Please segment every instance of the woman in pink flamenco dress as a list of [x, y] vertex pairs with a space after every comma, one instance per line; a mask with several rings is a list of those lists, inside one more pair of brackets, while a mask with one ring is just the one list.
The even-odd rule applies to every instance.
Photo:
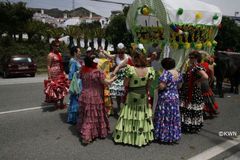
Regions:
[[97, 68], [97, 59], [92, 57], [86, 57], [84, 60], [85, 64], [82, 68], [80, 72], [80, 77], [82, 80], [82, 90], [81, 94], [79, 98], [80, 107], [79, 114], [79, 118], [77, 124], [77, 128], [79, 132], [82, 139], [82, 144], [87, 144], [93, 141], [94, 139], [99, 138], [105, 138], [108, 134], [110, 130], [108, 116], [106, 108], [104, 105], [103, 97], [104, 89], [104, 85], [108, 85], [114, 80], [113, 78], [109, 80], [105, 79], [105, 76], [103, 72], [98, 69]]

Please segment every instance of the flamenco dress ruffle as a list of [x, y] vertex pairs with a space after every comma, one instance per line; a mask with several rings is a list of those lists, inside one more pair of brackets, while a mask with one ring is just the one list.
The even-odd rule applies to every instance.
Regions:
[[79, 122], [78, 126], [78, 130], [80, 131], [82, 139], [86, 140], [87, 141], [91, 141], [98, 137], [103, 138], [105, 138], [108, 134], [110, 130], [107, 113], [105, 106], [104, 106], [102, 98], [100, 97], [98, 92], [92, 92], [87, 90], [83, 90], [79, 99], [80, 105]]
[[81, 75], [83, 89], [79, 98], [80, 107], [79, 112], [79, 118], [77, 124], [77, 128], [81, 135], [82, 140], [86, 142], [90, 142], [97, 138], [105, 138], [108, 134], [110, 132], [110, 128], [106, 108], [104, 105], [103, 98], [103, 86], [100, 81], [104, 79], [105, 77], [103, 73], [99, 71], [87, 71]]
[[82, 83], [81, 79], [77, 78], [77, 74], [75, 73], [70, 84], [69, 92], [70, 94], [69, 98], [70, 102], [68, 108], [68, 115], [67, 122], [72, 124], [76, 124], [77, 122], [78, 112], [79, 108], [79, 104], [78, 100], [81, 93], [82, 87]]
[[206, 113], [207, 113], [211, 116], [218, 113], [218, 104], [215, 100], [214, 94], [210, 86], [209, 87], [209, 83], [207, 79], [206, 81], [202, 82], [201, 86], [202, 94], [204, 102], [204, 107], [203, 111]]
[[55, 102], [64, 98], [68, 93], [69, 89], [68, 90], [69, 86], [69, 82], [67, 78], [63, 75], [61, 77], [60, 75], [58, 79], [52, 79], [54, 80], [48, 79], [50, 80], [44, 80], [44, 92], [46, 95], [46, 100], [49, 102]]
[[116, 143], [121, 143], [133, 145], [141, 147], [142, 145], [146, 145], [154, 139], [152, 129], [153, 131], [152, 114], [152, 110], [148, 104], [148, 99], [147, 95], [130, 92], [127, 96], [126, 103], [120, 108], [122, 108], [120, 114], [113, 136]]

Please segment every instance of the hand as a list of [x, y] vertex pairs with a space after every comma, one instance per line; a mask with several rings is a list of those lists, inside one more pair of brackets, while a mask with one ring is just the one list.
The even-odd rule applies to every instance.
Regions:
[[112, 78], [116, 76], [116, 74], [115, 73], [111, 73], [110, 76]]
[[111, 80], [112, 83], [114, 81], [118, 78], [115, 76], [113, 76]]
[[151, 60], [155, 60], [157, 57], [157, 53], [155, 52], [154, 51], [151, 55]]

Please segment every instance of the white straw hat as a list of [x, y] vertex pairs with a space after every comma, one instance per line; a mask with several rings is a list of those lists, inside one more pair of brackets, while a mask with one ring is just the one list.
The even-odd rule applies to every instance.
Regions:
[[125, 47], [123, 43], [118, 43], [117, 47], [119, 48], [117, 49], [123, 49]]
[[94, 63], [98, 63], [99, 62], [99, 58], [94, 58], [93, 61]]
[[88, 46], [87, 51], [91, 51], [92, 49], [93, 48], [89, 47]]
[[144, 44], [139, 43], [138, 46], [139, 49], [141, 50], [145, 49], [143, 45]]

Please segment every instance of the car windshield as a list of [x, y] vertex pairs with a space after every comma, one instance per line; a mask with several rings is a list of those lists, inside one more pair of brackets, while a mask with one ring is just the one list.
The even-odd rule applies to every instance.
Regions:
[[26, 63], [32, 62], [32, 59], [28, 57], [13, 57], [12, 60], [13, 61], [15, 62]]

